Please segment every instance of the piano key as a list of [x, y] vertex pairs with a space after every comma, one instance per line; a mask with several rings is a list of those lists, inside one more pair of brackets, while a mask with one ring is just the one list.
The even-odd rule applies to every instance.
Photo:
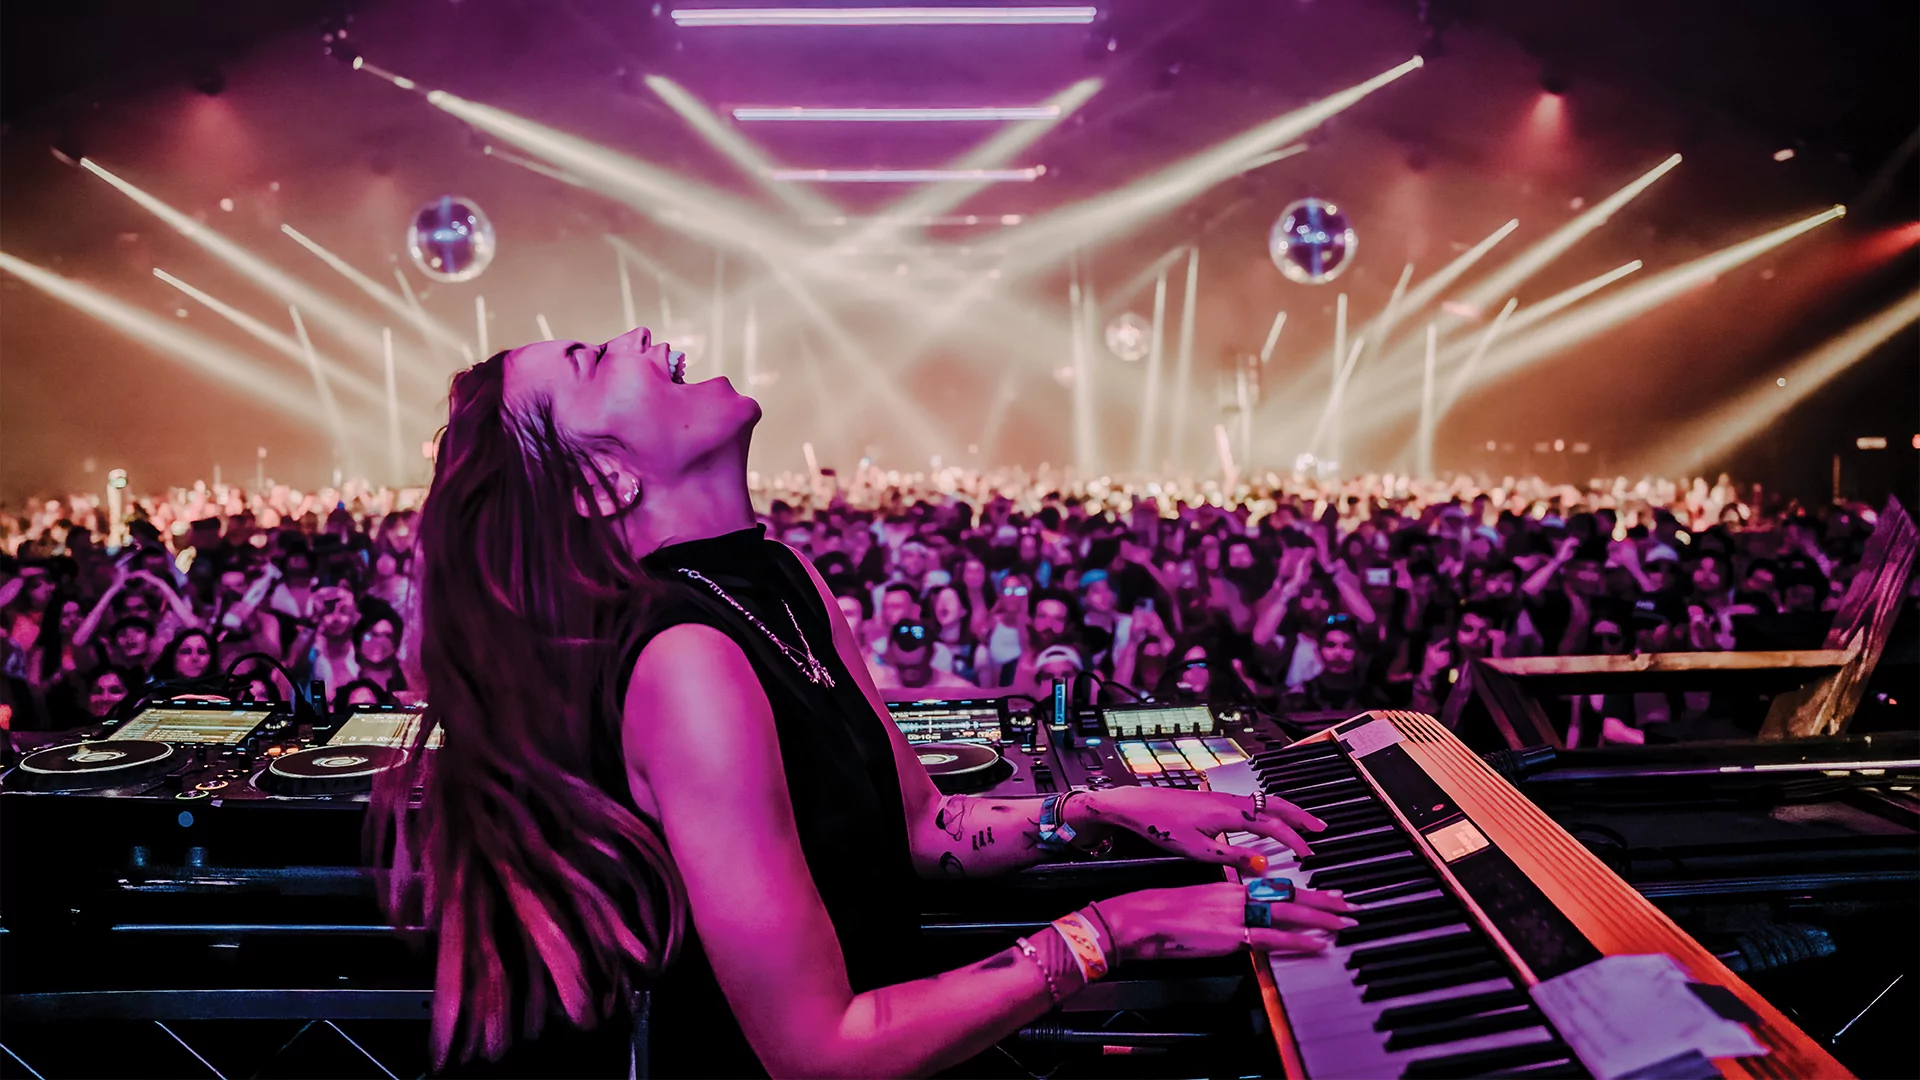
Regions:
[[1269, 793], [1283, 797], [1290, 797], [1291, 793], [1316, 785], [1346, 779], [1358, 779], [1357, 775], [1351, 766], [1344, 762], [1327, 765], [1309, 765], [1260, 773], [1265, 788]]
[[1528, 1004], [1491, 1010], [1470, 1016], [1432, 1024], [1403, 1026], [1391, 1029], [1386, 1046], [1389, 1051], [1420, 1048], [1456, 1041], [1467, 1037], [1498, 1033], [1544, 1024], [1543, 1017], [1532, 1004]]
[[1328, 806], [1348, 801], [1355, 796], [1365, 794], [1369, 791], [1361, 780], [1349, 779], [1316, 786], [1291, 793], [1287, 798], [1298, 807], [1311, 811], [1317, 807]]
[[[1544, 1027], [1530, 1028], [1471, 1037], [1433, 1047], [1389, 1052], [1382, 1043], [1376, 1046], [1374, 1033], [1344, 1033], [1328, 1038], [1302, 1039], [1300, 1047], [1307, 1074], [1317, 1080], [1378, 1080], [1385, 1077], [1474, 1076], [1474, 1071], [1448, 1071], [1455, 1060], [1474, 1061], [1477, 1054], [1503, 1065], [1549, 1059], [1556, 1042]], [[1440, 1062], [1438, 1072], [1412, 1071], [1417, 1068], [1430, 1068], [1428, 1061]]]
[[1407, 1025], [1435, 1023], [1494, 1009], [1526, 1004], [1532, 1001], [1527, 992], [1517, 989], [1507, 989], [1416, 1004], [1402, 1004], [1388, 1007], [1380, 1013], [1376, 1026], [1381, 1030]]
[[[1507, 1034], [1532, 1038], [1514, 1038], [1494, 1046], [1455, 1048], [1453, 1052], [1436, 1057], [1423, 1057], [1409, 1061], [1401, 1075], [1409, 1080], [1436, 1080], [1453, 1077], [1477, 1077], [1497, 1069], [1509, 1069], [1551, 1061], [1570, 1052], [1544, 1028], [1533, 1028]], [[1498, 1035], [1485, 1037], [1492, 1040], [1502, 1039]]]
[[1336, 745], [1331, 743], [1316, 743], [1305, 745], [1295, 745], [1264, 752], [1254, 757], [1256, 765], [1264, 763], [1279, 763], [1315, 759], [1338, 759], [1345, 760], [1344, 752]]
[[1336, 932], [1336, 943], [1343, 946], [1356, 945], [1392, 937], [1404, 933], [1442, 926], [1459, 924], [1462, 916], [1458, 910], [1443, 910], [1393, 919], [1386, 919], [1342, 929]]
[[1436, 950], [1450, 950], [1485, 941], [1477, 930], [1469, 928], [1452, 934], [1424, 933], [1410, 936], [1410, 941], [1368, 945], [1352, 949], [1348, 956], [1347, 965], [1351, 968], [1395, 961], [1428, 954]]
[[1382, 822], [1362, 829], [1349, 829], [1336, 841], [1331, 840], [1317, 846], [1316, 855], [1328, 857], [1390, 842], [1407, 846], [1408, 842], [1400, 830]]
[[1354, 864], [1366, 859], [1411, 852], [1411, 846], [1396, 832], [1376, 832], [1357, 837], [1330, 838], [1323, 844], [1312, 840], [1313, 852], [1302, 859], [1302, 869], [1309, 872]]
[[1439, 881], [1436, 875], [1429, 874], [1394, 884], [1358, 890], [1347, 890], [1344, 897], [1351, 903], [1362, 904], [1398, 898], [1432, 888]]
[[1542, 1080], [1549, 1078], [1587, 1078], [1591, 1073], [1570, 1053], [1563, 1057], [1530, 1065], [1484, 1073], [1486, 1078], [1538, 1078]]
[[1367, 986], [1386, 979], [1447, 972], [1466, 965], [1499, 957], [1488, 943], [1472, 942], [1455, 948], [1434, 950], [1427, 953], [1369, 965], [1353, 966], [1354, 980], [1358, 985]]
[[1314, 874], [1308, 886], [1318, 889], [1339, 889], [1347, 891], [1356, 891], [1375, 886], [1392, 884], [1432, 875], [1425, 861], [1410, 854], [1402, 854], [1320, 871]]
[[1447, 971], [1416, 975], [1375, 979], [1365, 984], [1361, 992], [1361, 1000], [1367, 1002], [1391, 1002], [1411, 994], [1452, 988], [1495, 977], [1507, 972], [1504, 964], [1495, 953], [1492, 959], [1460, 965]]
[[1460, 905], [1448, 895], [1443, 893], [1430, 897], [1405, 899], [1395, 902], [1371, 905], [1358, 912], [1350, 912], [1349, 916], [1364, 926], [1386, 920], [1419, 916], [1432, 913], [1447, 912], [1464, 919], [1464, 912]]

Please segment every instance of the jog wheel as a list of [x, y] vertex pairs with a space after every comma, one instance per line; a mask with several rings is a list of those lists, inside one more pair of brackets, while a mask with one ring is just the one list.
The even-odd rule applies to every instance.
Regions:
[[21, 759], [14, 772], [11, 786], [38, 791], [80, 791], [139, 784], [162, 777], [185, 759], [171, 743], [144, 740], [104, 740], [75, 743], [36, 751]]
[[256, 782], [270, 793], [293, 796], [308, 796], [365, 792], [371, 790], [377, 776], [404, 763], [409, 755], [402, 748], [367, 745], [344, 745], [312, 748], [276, 757]]
[[973, 743], [930, 743], [915, 746], [915, 753], [943, 794], [955, 794], [982, 791], [1005, 779], [1013, 769], [992, 746]]

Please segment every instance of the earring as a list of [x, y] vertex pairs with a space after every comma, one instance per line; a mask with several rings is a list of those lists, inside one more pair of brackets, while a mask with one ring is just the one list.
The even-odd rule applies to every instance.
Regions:
[[638, 500], [641, 487], [640, 482], [636, 476], [632, 479], [629, 487], [622, 497], [621, 502], [621, 507], [630, 507]]

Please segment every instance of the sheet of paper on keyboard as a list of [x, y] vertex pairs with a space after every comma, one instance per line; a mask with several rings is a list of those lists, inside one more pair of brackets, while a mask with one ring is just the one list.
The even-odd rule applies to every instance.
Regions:
[[1668, 1059], [1683, 1060], [1693, 1051], [1707, 1058], [1747, 1056], [1767, 1053], [1744, 1025], [1721, 1017], [1689, 988], [1690, 976], [1673, 957], [1663, 954], [1609, 956], [1535, 985], [1532, 996], [1566, 1042], [1599, 1080], [1614, 1080]]
[[1218, 792], [1241, 795], [1251, 795], [1259, 790], [1259, 780], [1250, 761], [1243, 760], [1227, 764], [1218, 765], [1203, 772], [1209, 789]]

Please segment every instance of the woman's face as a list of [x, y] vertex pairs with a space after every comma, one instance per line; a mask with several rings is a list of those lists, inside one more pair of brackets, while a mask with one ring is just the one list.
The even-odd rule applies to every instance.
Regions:
[[109, 672], [102, 675], [94, 681], [89, 693], [88, 706], [89, 715], [95, 719], [103, 719], [122, 701], [127, 697], [128, 690], [118, 673]]
[[951, 587], [944, 587], [937, 591], [934, 598], [933, 611], [934, 618], [942, 628], [958, 624], [964, 617], [965, 611], [959, 592]]
[[1349, 673], [1354, 669], [1357, 656], [1352, 636], [1344, 630], [1330, 629], [1325, 634], [1319, 646], [1320, 655], [1325, 669], [1329, 672], [1342, 675]]
[[84, 611], [77, 601], [70, 600], [63, 603], [57, 615], [57, 623], [62, 641], [70, 641], [84, 618]]
[[398, 629], [391, 621], [383, 619], [374, 623], [361, 634], [358, 641], [360, 658], [365, 664], [382, 665], [392, 660], [397, 649]]
[[184, 637], [177, 647], [174, 656], [174, 666], [178, 676], [184, 679], [198, 679], [205, 675], [212, 662], [212, 649], [206, 635], [195, 633]]
[[512, 409], [528, 410], [539, 400], [549, 401], [556, 424], [565, 437], [589, 445], [612, 444], [618, 448], [600, 467], [619, 472], [623, 484], [638, 478], [644, 500], [647, 484], [673, 481], [723, 447], [735, 443], [743, 451], [761, 411], [757, 402], [736, 392], [725, 376], [684, 384], [684, 368], [667, 342], [654, 343], [647, 329], [638, 328], [598, 346], [571, 341], [547, 341], [524, 346], [509, 353], [505, 375], [506, 395]]
[[986, 567], [979, 559], [969, 558], [963, 562], [961, 576], [962, 584], [970, 588], [980, 588], [984, 586], [988, 576]]

